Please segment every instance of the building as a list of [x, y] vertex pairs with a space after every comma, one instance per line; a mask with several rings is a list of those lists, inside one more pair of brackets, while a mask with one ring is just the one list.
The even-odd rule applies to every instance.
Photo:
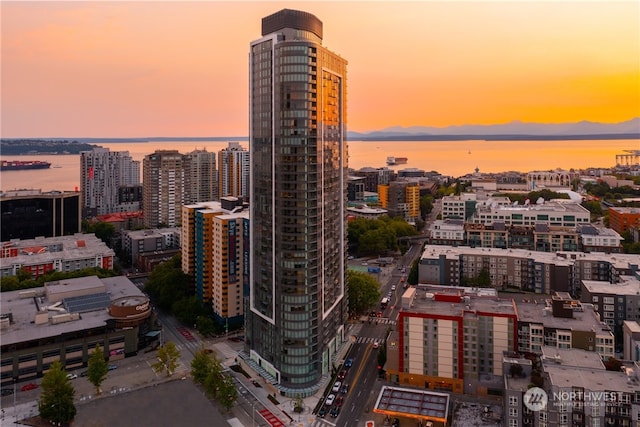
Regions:
[[515, 299], [518, 316], [518, 352], [541, 354], [543, 347], [554, 348], [576, 348], [598, 353], [604, 360], [614, 356], [614, 336], [609, 326], [603, 322], [592, 304], [582, 303], [573, 299], [566, 293], [554, 293], [551, 298], [544, 303], [538, 303], [527, 298]]
[[378, 193], [378, 185], [387, 185], [396, 178], [393, 170], [386, 167], [379, 168], [365, 167], [353, 172], [352, 175], [364, 178], [365, 191]]
[[144, 225], [148, 228], [154, 228], [163, 226], [170, 227], [180, 226], [181, 207], [184, 200], [184, 181], [183, 156], [176, 150], [159, 150], [151, 154], [145, 156], [143, 160], [143, 185]]
[[34, 279], [51, 272], [71, 272], [89, 268], [113, 269], [115, 252], [93, 234], [85, 234], [77, 233], [73, 235], [44, 238], [40, 237], [24, 240], [13, 240], [2, 244], [0, 255], [0, 277], [14, 276], [22, 269], [31, 273]]
[[[599, 355], [595, 353], [579, 349], [561, 349], [549, 347], [543, 347], [539, 368], [531, 368], [531, 360], [518, 355], [506, 355], [504, 361], [504, 425], [509, 427], [532, 426], [560, 427], [565, 426], [636, 426], [640, 407], [640, 394], [639, 367], [637, 363], [625, 364], [623, 371], [607, 371]], [[540, 388], [530, 391], [533, 384]]]
[[123, 252], [127, 254], [131, 265], [144, 272], [153, 270], [149, 266], [145, 266], [145, 259], [156, 258], [152, 255], [160, 255], [161, 260], [165, 260], [180, 252], [181, 242], [180, 240], [181, 232], [179, 228], [175, 227], [171, 228], [134, 230], [124, 230], [121, 235], [121, 240]]
[[640, 321], [637, 320], [633, 321], [625, 320], [623, 323], [623, 360], [638, 362], [640, 361]]
[[14, 378], [20, 381], [41, 377], [55, 360], [59, 360], [67, 370], [86, 366], [88, 361], [96, 346], [100, 346], [110, 361], [121, 359], [129, 355], [135, 355], [141, 349], [158, 339], [158, 331], [152, 331], [152, 311], [149, 300], [133, 283], [123, 276], [100, 279], [96, 276], [91, 276], [44, 283], [44, 287], [0, 293], [2, 312], [0, 316], [0, 326], [2, 335], [1, 352], [2, 361], [0, 369], [2, 386], [13, 384]]
[[283, 395], [301, 397], [312, 395], [328, 380], [337, 354], [346, 341], [345, 328], [347, 317], [346, 274], [347, 234], [346, 213], [347, 165], [346, 124], [346, 60], [322, 46], [322, 21], [307, 12], [285, 9], [262, 19], [262, 37], [250, 43], [249, 69], [251, 177], [250, 215], [251, 219], [251, 285], [244, 358], [262, 376], [274, 384]]
[[249, 181], [250, 161], [249, 152], [242, 147], [238, 142], [229, 142], [228, 147], [218, 152], [219, 166], [219, 190], [218, 199], [229, 196], [237, 197], [248, 202], [249, 196]]
[[[456, 286], [488, 285], [495, 289], [506, 290], [525, 290], [531, 292], [549, 294], [556, 291], [568, 292], [572, 290], [573, 276], [573, 260], [559, 254], [555, 254], [517, 249], [475, 248], [463, 246], [456, 247], [435, 245], [426, 245], [418, 265], [418, 279], [421, 284]], [[477, 283], [483, 275], [487, 279], [488, 283]]]
[[198, 298], [205, 303], [211, 305], [216, 322], [227, 327], [242, 325], [244, 317], [244, 299], [249, 293], [249, 212], [243, 205], [241, 199], [234, 197], [223, 197], [220, 202], [214, 201], [182, 206], [182, 239], [191, 239], [183, 242], [182, 251], [182, 271], [194, 277], [195, 293]]
[[609, 219], [609, 227], [618, 233], [623, 234], [631, 229], [629, 228], [640, 226], [640, 208], [628, 207], [608, 207]]
[[359, 204], [359, 205], [347, 208], [348, 216], [349, 220], [357, 218], [372, 219], [376, 219], [384, 215], [388, 214], [387, 210], [377, 207], [371, 207], [365, 204]]
[[81, 231], [80, 192], [63, 192], [57, 191], [43, 192], [39, 190], [16, 190], [0, 193], [0, 241], [6, 241], [14, 239], [32, 239], [36, 237], [53, 237], [78, 233]]
[[570, 189], [575, 181], [580, 179], [580, 176], [578, 172], [559, 170], [554, 171], [534, 171], [527, 173], [526, 177], [527, 187], [528, 191], [537, 191], [543, 188], [549, 189], [554, 191], [560, 189]]
[[[97, 147], [90, 151], [80, 152], [80, 186], [82, 217], [89, 218], [108, 213], [137, 211], [141, 209], [139, 191], [134, 189], [140, 186], [140, 162], [133, 160], [128, 151], [111, 151], [107, 148]], [[126, 191], [120, 188], [130, 188]]]
[[191, 151], [183, 156], [184, 182], [184, 203], [189, 204], [217, 199], [218, 191], [218, 175], [216, 167], [216, 154], [203, 149]]
[[485, 202], [476, 204], [476, 212], [467, 220], [473, 223], [489, 225], [495, 222], [503, 222], [508, 226], [534, 226], [537, 224], [547, 224], [550, 226], [575, 227], [579, 225], [590, 224], [590, 212], [579, 204], [571, 201], [560, 200], [552, 201], [541, 201], [535, 204], [529, 203], [522, 205], [515, 204], [508, 205], [495, 203], [495, 199], [490, 199]]
[[374, 413], [382, 414], [390, 418], [397, 418], [404, 425], [405, 421], [411, 425], [415, 425], [435, 427], [444, 427], [449, 425], [449, 415], [450, 395], [446, 393], [442, 393], [398, 387], [393, 387], [384, 385], [382, 388], [376, 400], [373, 410]]
[[364, 203], [365, 185], [365, 177], [349, 176], [348, 179], [348, 187], [347, 194], [348, 200], [350, 204], [355, 203]]
[[640, 366], [636, 363], [625, 363], [622, 371], [610, 371], [606, 370], [601, 359], [592, 353], [576, 349], [545, 349], [541, 358], [544, 383], [543, 388], [546, 392], [548, 399], [545, 409], [537, 413], [539, 425], [560, 426], [636, 426], [640, 415]]
[[418, 182], [410, 182], [405, 180], [401, 181], [395, 180], [386, 185], [379, 185], [378, 190], [381, 206], [388, 210], [390, 216], [402, 218], [408, 222], [413, 223], [420, 218], [420, 188]]
[[[602, 319], [613, 328], [616, 336], [619, 340], [622, 338], [622, 327], [625, 320], [635, 321], [640, 320], [640, 280], [634, 276], [621, 276], [617, 282], [613, 283], [607, 281], [585, 280], [582, 281], [581, 295], [581, 301], [592, 303]], [[619, 347], [622, 342], [618, 341]]]
[[[473, 294], [464, 288], [420, 287], [407, 309], [404, 302], [398, 317], [397, 330], [387, 341], [387, 363], [385, 367], [388, 379], [403, 385], [409, 385], [439, 391], [473, 394], [491, 394], [502, 388], [502, 370], [503, 352], [515, 352], [517, 343], [517, 313], [513, 300], [496, 298], [489, 292]], [[414, 293], [416, 288], [408, 288], [404, 294]]]
[[429, 228], [429, 234], [428, 243], [432, 245], [438, 245], [459, 246], [465, 244], [465, 226], [463, 220], [458, 220], [449, 218], [444, 220], [437, 220], [432, 223]]

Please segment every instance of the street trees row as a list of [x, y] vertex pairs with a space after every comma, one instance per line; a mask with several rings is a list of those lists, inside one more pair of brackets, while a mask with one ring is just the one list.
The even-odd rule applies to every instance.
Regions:
[[238, 397], [238, 393], [233, 380], [232, 376], [224, 372], [221, 364], [215, 357], [213, 353], [201, 347], [195, 354], [191, 364], [191, 375], [194, 381], [203, 387], [206, 395], [210, 398], [218, 401], [227, 411], [232, 408]]

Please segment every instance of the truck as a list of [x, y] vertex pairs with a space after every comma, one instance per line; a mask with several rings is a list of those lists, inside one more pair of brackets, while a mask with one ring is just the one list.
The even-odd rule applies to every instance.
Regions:
[[382, 299], [380, 303], [381, 308], [384, 309], [386, 308], [389, 302], [389, 298], [386, 297]]

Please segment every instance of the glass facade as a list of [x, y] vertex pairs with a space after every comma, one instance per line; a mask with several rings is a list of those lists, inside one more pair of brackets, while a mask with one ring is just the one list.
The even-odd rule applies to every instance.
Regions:
[[[346, 319], [346, 191], [347, 187], [346, 118], [346, 61], [321, 46], [321, 22], [312, 15], [301, 12], [285, 10], [263, 20], [263, 38], [251, 43], [250, 66], [251, 243], [251, 279], [250, 314], [247, 319], [247, 345], [257, 363], [273, 375], [283, 393], [294, 393], [298, 390], [312, 389], [331, 368], [330, 360], [344, 340], [343, 330]], [[274, 33], [264, 34], [264, 21], [281, 13], [289, 14], [282, 21], [286, 27], [273, 29]], [[305, 31], [306, 28], [320, 28], [320, 32]]]

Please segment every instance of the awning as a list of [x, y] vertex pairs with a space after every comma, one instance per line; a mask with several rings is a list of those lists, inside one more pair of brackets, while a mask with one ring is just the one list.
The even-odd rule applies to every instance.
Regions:
[[145, 336], [150, 337], [154, 337], [160, 334], [162, 332], [158, 330], [159, 331], [152, 331], [148, 332]]

